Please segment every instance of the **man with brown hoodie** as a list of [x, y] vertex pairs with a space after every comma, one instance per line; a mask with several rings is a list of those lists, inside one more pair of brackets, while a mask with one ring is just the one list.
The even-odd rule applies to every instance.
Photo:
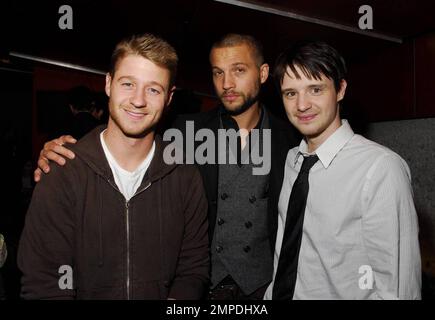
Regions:
[[29, 299], [196, 299], [201, 297], [208, 282], [209, 260], [207, 229], [207, 203], [200, 175], [193, 166], [172, 164], [168, 166], [163, 160], [163, 141], [153, 132], [163, 110], [169, 103], [173, 94], [177, 60], [176, 52], [167, 42], [150, 34], [146, 34], [121, 41], [113, 52], [110, 72], [106, 76], [106, 92], [109, 97], [110, 116], [107, 127], [98, 127], [70, 148], [78, 155], [76, 160], [69, 163], [62, 169], [53, 164], [52, 173], [47, 176], [36, 186], [28, 212], [19, 248], [18, 263], [23, 273], [22, 284], [22, 298]]

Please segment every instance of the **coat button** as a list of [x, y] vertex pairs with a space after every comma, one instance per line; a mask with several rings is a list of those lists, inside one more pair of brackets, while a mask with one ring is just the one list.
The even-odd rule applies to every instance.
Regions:
[[243, 249], [244, 252], [247, 253], [251, 250], [250, 246], [245, 246]]
[[228, 198], [229, 197], [228, 194], [224, 193], [222, 194], [221, 195], [221, 199], [224, 200]]
[[250, 204], [251, 203], [254, 203], [256, 201], [256, 197], [255, 196], [251, 196], [249, 199]]
[[247, 221], [246, 223], [245, 221], [245, 227], [248, 229], [252, 227], [252, 222], [251, 221]]
[[217, 221], [217, 222], [219, 226], [223, 224], [224, 224], [225, 221], [221, 218], [220, 217]]
[[223, 247], [221, 246], [216, 246], [216, 252], [219, 253], [223, 251]]

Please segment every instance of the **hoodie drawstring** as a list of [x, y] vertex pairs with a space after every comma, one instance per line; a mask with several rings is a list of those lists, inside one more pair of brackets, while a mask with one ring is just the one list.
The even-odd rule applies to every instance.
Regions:
[[[167, 268], [166, 257], [165, 246], [163, 242], [163, 223], [161, 213], [163, 210], [163, 200], [162, 183], [158, 183], [159, 193], [159, 207], [158, 211], [159, 227], [159, 242], [161, 250], [160, 253], [161, 268], [161, 272], [160, 279], [163, 279], [163, 283], [166, 288], [169, 288], [170, 284], [169, 274]], [[167, 297], [166, 296], [162, 296], [162, 298], [166, 299]]]
[[99, 245], [98, 262], [98, 266], [101, 267], [103, 266], [103, 234], [102, 230], [103, 202], [102, 194], [101, 181], [101, 177], [98, 176], [97, 179], [98, 180], [97, 187], [98, 202], [99, 204], [98, 212], [99, 236], [98, 234], [99, 240]]

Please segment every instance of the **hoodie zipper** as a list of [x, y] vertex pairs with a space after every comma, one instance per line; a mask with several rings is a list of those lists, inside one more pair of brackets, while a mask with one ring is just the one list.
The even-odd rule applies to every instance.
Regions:
[[127, 275], [126, 280], [127, 296], [127, 300], [130, 300], [130, 237], [129, 218], [129, 201], [126, 201], [125, 203], [126, 215], [125, 213], [126, 221], [126, 227], [127, 247]]
[[[130, 201], [126, 201], [125, 204], [126, 229], [127, 245], [127, 275], [126, 280], [127, 296], [127, 300], [130, 300], [130, 291], [131, 293], [130, 286], [130, 238], [129, 209], [129, 205]], [[132, 198], [146, 190], [151, 185], [150, 181], [146, 186], [135, 193]]]
[[[130, 236], [129, 215], [129, 205], [130, 201], [125, 201], [125, 207], [126, 227], [127, 249], [127, 271], [126, 282], [127, 296], [127, 300], [130, 300], [130, 246]], [[136, 192], [130, 200], [147, 189], [151, 186], [151, 182], [149, 182], [145, 187], [137, 191]], [[107, 181], [116, 191], [120, 192], [118, 187], [112, 183], [110, 179], [107, 179]]]

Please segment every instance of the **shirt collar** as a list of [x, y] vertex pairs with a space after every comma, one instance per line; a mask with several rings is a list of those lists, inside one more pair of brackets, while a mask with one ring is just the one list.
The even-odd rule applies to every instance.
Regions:
[[306, 156], [316, 154], [321, 162], [325, 169], [328, 168], [331, 163], [338, 153], [351, 139], [355, 135], [347, 120], [342, 118], [342, 125], [324, 142], [312, 153], [308, 153], [308, 146], [304, 138], [302, 140], [298, 148], [298, 152], [293, 163], [293, 167], [295, 167], [301, 155], [302, 156]]

